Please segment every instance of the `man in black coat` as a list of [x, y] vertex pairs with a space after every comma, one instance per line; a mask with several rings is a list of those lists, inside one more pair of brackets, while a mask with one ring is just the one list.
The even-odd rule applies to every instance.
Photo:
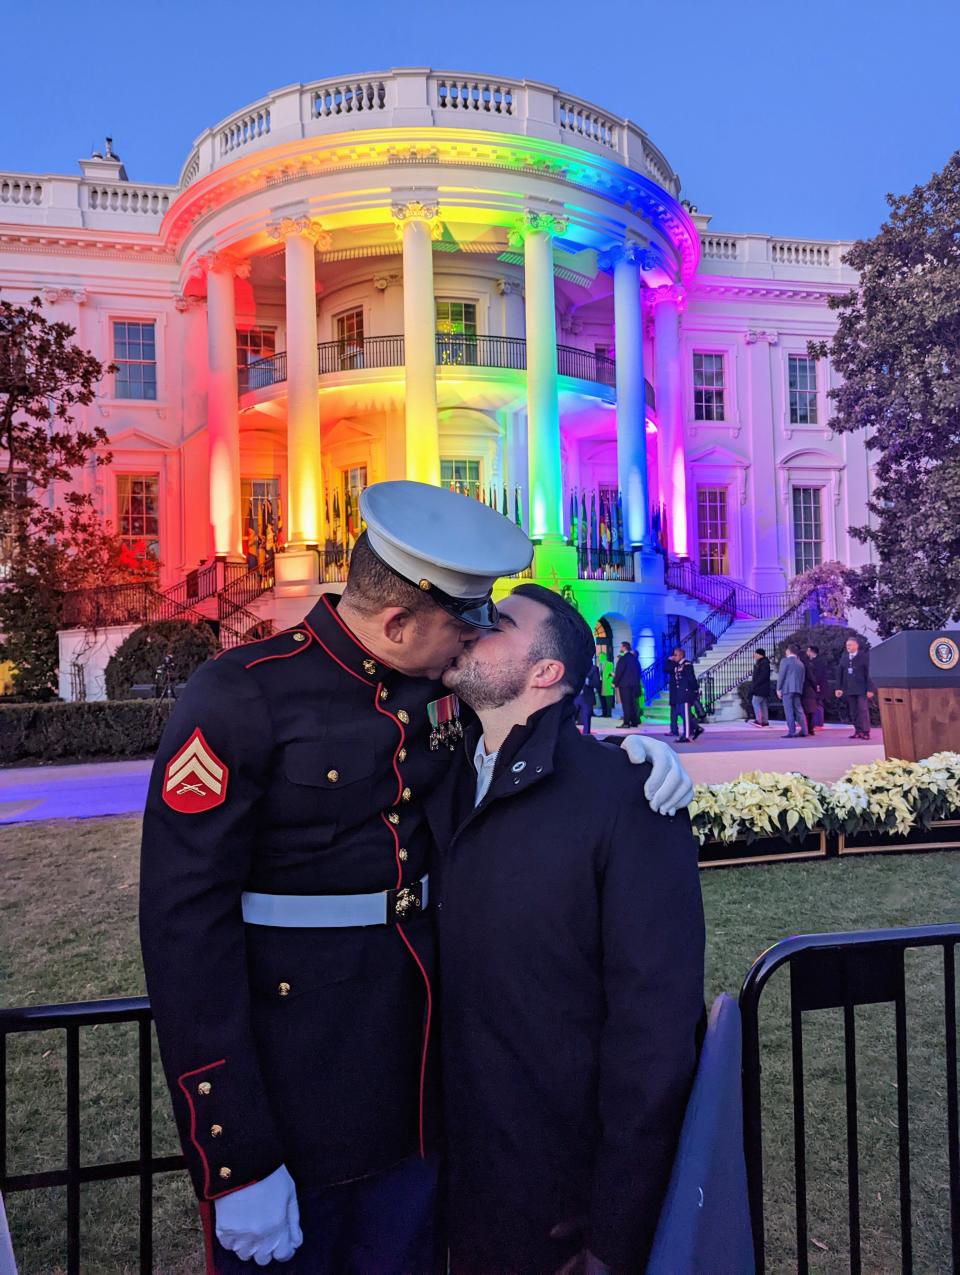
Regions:
[[[301, 623], [267, 640], [233, 649], [199, 668], [178, 700], [159, 746], [144, 816], [140, 912], [143, 961], [173, 1107], [218, 1275], [253, 1272], [298, 1250], [296, 1269], [319, 1275], [353, 1269], [422, 1274], [430, 1269], [436, 1166], [430, 1155], [437, 1115], [432, 1054], [434, 943], [428, 875], [434, 850], [421, 803], [453, 765], [460, 728], [458, 701], [438, 680], [443, 669], [483, 625], [497, 623], [490, 595], [494, 578], [529, 562], [530, 544], [506, 519], [453, 493], [415, 483], [382, 483], [360, 497], [367, 531], [356, 543], [345, 594], [324, 594]], [[438, 525], [444, 528], [444, 567], [434, 561]], [[629, 747], [648, 751], [663, 744], [632, 736]]]
[[769, 727], [769, 700], [771, 696], [771, 665], [764, 648], [757, 648], [752, 672], [750, 689], [751, 701], [754, 712], [754, 724], [759, 727]]
[[835, 692], [837, 698], [844, 697], [847, 701], [851, 724], [855, 727], [851, 738], [870, 740], [870, 702], [875, 694], [870, 680], [868, 652], [860, 650], [858, 639], [851, 637], [845, 642], [845, 652], [837, 665], [837, 686]]
[[620, 644], [620, 652], [614, 674], [614, 686], [619, 691], [623, 714], [623, 727], [639, 727], [638, 704], [642, 679], [638, 656], [629, 643], [625, 641]]
[[595, 710], [597, 698], [601, 691], [601, 679], [599, 670], [594, 662], [592, 662], [581, 688], [574, 701], [577, 714], [577, 720], [583, 733], [587, 735], [591, 734], [591, 721]]
[[550, 1275], [576, 1257], [578, 1271], [642, 1272], [651, 1244], [695, 1067], [703, 1012], [704, 929], [695, 843], [686, 816], [654, 819], [635, 774], [607, 745], [583, 738], [576, 730], [571, 700], [592, 658], [592, 635], [580, 616], [561, 599], [536, 585], [522, 585], [501, 604], [500, 625], [449, 668], [443, 682], [475, 708], [481, 721], [467, 730], [460, 766], [428, 800], [428, 818], [440, 849], [438, 930], [443, 979], [441, 1014], [450, 1195], [451, 1270], [457, 1275]]
[[819, 647], [810, 643], [806, 648], [804, 661], [806, 668], [806, 676], [803, 693], [803, 708], [807, 715], [808, 726], [811, 736], [816, 728], [823, 728], [825, 720], [824, 704], [828, 691], [828, 672], [826, 659], [820, 654]]

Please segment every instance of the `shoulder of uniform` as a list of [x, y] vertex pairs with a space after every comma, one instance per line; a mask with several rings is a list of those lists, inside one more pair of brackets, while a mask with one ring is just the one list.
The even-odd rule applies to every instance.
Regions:
[[217, 664], [228, 664], [248, 670], [267, 662], [291, 658], [301, 654], [314, 644], [314, 638], [305, 626], [298, 625], [262, 639], [235, 647], [221, 653], [217, 658]]

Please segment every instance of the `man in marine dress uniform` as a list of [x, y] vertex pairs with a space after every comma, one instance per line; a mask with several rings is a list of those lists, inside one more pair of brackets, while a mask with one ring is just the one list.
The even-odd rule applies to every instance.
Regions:
[[[324, 594], [301, 624], [274, 637], [226, 652], [198, 669], [176, 704], [154, 764], [144, 822], [141, 874], [141, 937], [147, 983], [181, 1139], [204, 1217], [210, 1269], [227, 1275], [290, 1259], [290, 1275], [426, 1273], [432, 1268], [436, 1164], [433, 1156], [433, 950], [429, 874], [431, 843], [420, 802], [447, 773], [460, 732], [459, 705], [438, 678], [476, 633], [498, 621], [490, 596], [495, 578], [521, 570], [531, 561], [531, 544], [515, 525], [479, 503], [421, 483], [393, 482], [369, 487], [360, 500], [368, 530], [357, 542], [344, 595]], [[690, 783], [663, 744], [638, 738], [629, 744], [631, 759], [655, 761], [647, 788], [653, 807], [671, 811], [689, 801]]]

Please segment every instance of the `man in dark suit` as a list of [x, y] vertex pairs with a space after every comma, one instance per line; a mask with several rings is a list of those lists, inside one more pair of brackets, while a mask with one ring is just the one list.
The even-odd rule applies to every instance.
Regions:
[[695, 846], [687, 817], [653, 818], [636, 774], [608, 746], [578, 735], [571, 702], [590, 665], [593, 643], [589, 627], [567, 603], [539, 585], [522, 585], [502, 602], [499, 628], [459, 657], [443, 679], [480, 717], [466, 732], [461, 766], [428, 800], [428, 817], [440, 850], [438, 928], [443, 980], [441, 1023], [450, 1190], [451, 1271], [458, 1275], [550, 1275], [559, 1270], [641, 1272], [649, 1253], [695, 1066], [702, 1022], [704, 930]]
[[614, 686], [619, 691], [623, 714], [623, 727], [639, 727], [638, 705], [641, 683], [641, 672], [637, 655], [628, 642], [622, 641], [614, 675]]
[[820, 654], [819, 647], [810, 643], [805, 650], [805, 662], [807, 670], [807, 679], [805, 683], [803, 695], [803, 706], [808, 718], [808, 725], [812, 735], [815, 728], [823, 728], [825, 720], [824, 704], [828, 693], [828, 669], [826, 659]]
[[851, 723], [855, 727], [851, 738], [870, 739], [870, 702], [875, 695], [870, 681], [868, 652], [860, 650], [858, 639], [851, 637], [845, 643], [845, 653], [838, 662], [836, 698], [844, 697], [847, 701]]
[[589, 735], [591, 731], [591, 722], [596, 706], [596, 701], [601, 692], [601, 679], [599, 669], [592, 662], [579, 692], [574, 701], [577, 712], [577, 719], [583, 734]]

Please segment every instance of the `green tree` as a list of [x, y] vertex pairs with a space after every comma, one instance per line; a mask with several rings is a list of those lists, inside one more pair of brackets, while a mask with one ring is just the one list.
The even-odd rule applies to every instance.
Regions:
[[88, 428], [76, 419], [76, 410], [92, 404], [100, 378], [112, 369], [72, 342], [75, 330], [67, 324], [48, 321], [36, 296], [24, 307], [0, 300], [0, 611], [0, 658], [16, 665], [15, 690], [18, 695], [45, 699], [56, 692], [57, 629], [62, 627], [63, 598], [70, 590], [152, 578], [157, 564], [136, 555], [102, 522], [89, 495], [69, 487], [78, 468], [108, 463], [107, 435], [101, 427]]
[[960, 353], [960, 151], [929, 182], [902, 196], [887, 196], [891, 212], [875, 237], [855, 243], [845, 260], [861, 274], [857, 290], [828, 302], [840, 317], [832, 342], [810, 343], [814, 357], [830, 356], [844, 383], [829, 392], [836, 411], [829, 425], [839, 432], [864, 431], [867, 448], [874, 454], [875, 486], [869, 503], [870, 523], [850, 528], [852, 535], [875, 549], [876, 562], [850, 573], [851, 601], [869, 615], [884, 637], [904, 627], [939, 628], [960, 612]]

